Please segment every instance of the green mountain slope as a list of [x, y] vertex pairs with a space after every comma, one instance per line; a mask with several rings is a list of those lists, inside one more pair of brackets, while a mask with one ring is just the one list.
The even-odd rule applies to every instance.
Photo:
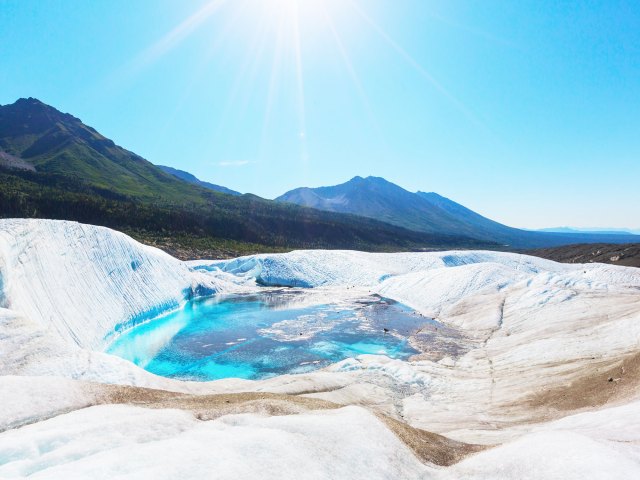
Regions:
[[204, 200], [198, 192], [192, 192], [180, 181], [141, 157], [119, 146], [73, 116], [59, 111], [33, 98], [17, 100], [14, 104], [0, 107], [0, 150], [33, 166], [38, 172], [61, 175], [76, 178], [85, 183], [124, 195], [149, 200], [161, 200], [179, 202], [189, 201], [200, 203]]

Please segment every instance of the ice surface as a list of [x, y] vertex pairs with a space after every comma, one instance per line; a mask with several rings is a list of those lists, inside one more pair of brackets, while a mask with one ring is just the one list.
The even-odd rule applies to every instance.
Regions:
[[130, 478], [183, 479], [330, 479], [416, 479], [429, 470], [376, 417], [361, 408], [349, 407], [333, 411], [281, 417], [262, 417], [250, 414], [227, 416], [215, 421], [201, 422], [188, 413], [175, 410], [152, 410], [121, 406], [100, 406], [82, 410], [0, 435], [0, 478], [22, 478], [28, 475], [40, 479]]
[[63, 221], [28, 220], [1, 220], [0, 225], [1, 274], [2, 279], [4, 306], [20, 313], [48, 329], [62, 339], [90, 349], [100, 349], [104, 344], [104, 337], [119, 325], [178, 306], [198, 291], [218, 291], [223, 284], [211, 277], [196, 276], [185, 264], [154, 248], [141, 245], [123, 234], [104, 228]]
[[[587, 376], [606, 371], [638, 352], [640, 341], [640, 269], [593, 264], [564, 265], [527, 256], [495, 252], [451, 252], [380, 254], [342, 251], [317, 251], [253, 256], [227, 261], [181, 262], [112, 230], [69, 222], [34, 220], [0, 220], [0, 430], [19, 427], [0, 433], [0, 476], [11, 478], [33, 472], [35, 478], [80, 478], [100, 472], [129, 478], [164, 477], [273, 478], [498, 478], [639, 478], [640, 408], [630, 398], [614, 398], [621, 406], [570, 415], [572, 411], [535, 410], [530, 401], [537, 393], [565, 389]], [[252, 382], [228, 379], [210, 383], [181, 382], [151, 375], [131, 363], [100, 351], [119, 329], [164, 310], [179, 307], [192, 296], [209, 292], [257, 292], [261, 285], [295, 285], [313, 290], [305, 305], [321, 304], [326, 299], [341, 302], [376, 293], [400, 301], [458, 331], [468, 346], [460, 357], [407, 362], [378, 355], [361, 355], [316, 372]], [[93, 403], [100, 393], [100, 383], [117, 383], [199, 393], [262, 391], [299, 394], [375, 409], [419, 427], [465, 441], [500, 445], [446, 469], [423, 466], [382, 424], [361, 408], [274, 418], [252, 415], [201, 422], [182, 411], [153, 411], [117, 406], [94, 407], [60, 415]]]
[[627, 405], [569, 416], [542, 426], [514, 441], [465, 460], [452, 468], [451, 474], [460, 478], [487, 479], [503, 478], [508, 479], [537, 479], [588, 480], [614, 479], [618, 480], [640, 478], [640, 402], [633, 402]]
[[627, 431], [624, 443], [619, 440], [615, 427], [627, 418], [639, 418], [640, 411], [636, 403], [623, 409], [607, 409], [588, 416], [578, 415], [553, 423], [499, 447], [482, 452], [446, 469], [421, 464], [411, 451], [370, 413], [359, 407], [281, 417], [265, 417], [252, 414], [234, 415], [207, 422], [198, 421], [191, 414], [177, 410], [151, 410], [128, 406], [107, 406], [91, 407], [18, 429], [0, 434], [0, 478], [70, 479], [93, 478], [138, 478], [228, 479], [243, 478], [286, 479], [437, 479], [574, 480], [631, 479], [640, 476], [640, 452], [638, 430]]

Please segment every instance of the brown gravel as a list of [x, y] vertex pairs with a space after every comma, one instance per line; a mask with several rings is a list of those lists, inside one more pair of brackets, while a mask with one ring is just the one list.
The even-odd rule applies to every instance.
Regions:
[[525, 402], [526, 407], [540, 412], [540, 420], [548, 420], [566, 415], [571, 412], [599, 407], [608, 404], [614, 404], [637, 397], [640, 392], [640, 352], [615, 361], [606, 362], [590, 367], [590, 371], [581, 376], [564, 386], [545, 390], [528, 398]]
[[425, 463], [429, 463], [441, 466], [449, 466], [459, 462], [468, 456], [488, 448], [487, 446], [470, 444], [459, 442], [438, 434], [415, 428], [403, 422], [394, 419], [383, 414], [377, 413], [378, 418], [410, 448], [411, 448], [418, 458]]

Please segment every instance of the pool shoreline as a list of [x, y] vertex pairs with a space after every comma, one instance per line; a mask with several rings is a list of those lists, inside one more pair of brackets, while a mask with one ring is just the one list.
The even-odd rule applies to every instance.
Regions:
[[306, 373], [323, 368], [347, 358], [354, 358], [364, 354], [382, 355], [403, 360], [425, 353], [414, 347], [410, 339], [419, 328], [434, 321], [393, 300], [370, 294], [330, 303], [314, 303], [313, 294], [305, 289], [291, 288], [270, 288], [249, 293], [218, 294], [192, 299], [175, 308], [148, 319], [122, 332], [105, 348], [105, 352], [128, 360], [152, 373], [169, 378], [191, 381], [212, 381], [227, 378], [258, 380], [285, 374]]

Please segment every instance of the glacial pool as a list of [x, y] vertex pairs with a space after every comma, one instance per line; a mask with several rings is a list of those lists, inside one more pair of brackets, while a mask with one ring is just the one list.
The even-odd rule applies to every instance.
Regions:
[[108, 347], [107, 352], [128, 360], [154, 374], [184, 380], [206, 381], [232, 377], [248, 379], [261, 379], [283, 374], [308, 372], [348, 358], [364, 354], [382, 354], [392, 358], [405, 359], [420, 352], [409, 345], [408, 337], [426, 323], [435, 323], [401, 304], [375, 296], [368, 297], [346, 304], [305, 305], [304, 293], [277, 291], [246, 295], [220, 296], [190, 302], [183, 308], [141, 324], [123, 333]]

